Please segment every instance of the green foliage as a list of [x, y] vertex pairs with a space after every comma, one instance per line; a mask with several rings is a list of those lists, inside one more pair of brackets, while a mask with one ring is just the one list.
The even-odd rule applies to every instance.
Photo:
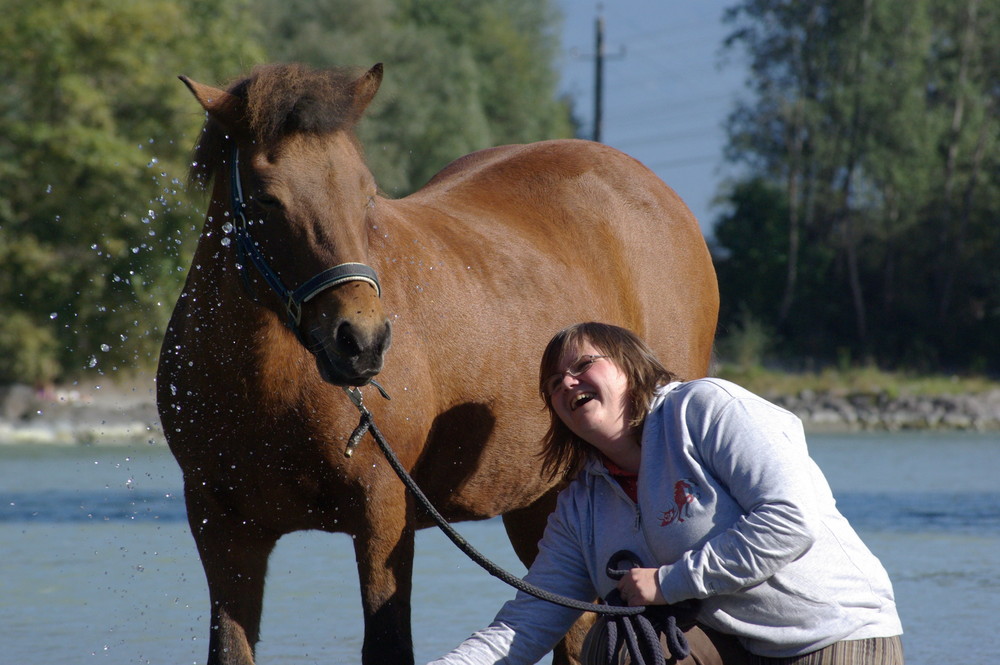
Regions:
[[527, 0], [440, 3], [429, 0], [238, 0], [221, 4], [211, 0], [0, 0], [0, 70], [5, 86], [0, 102], [0, 353], [0, 382], [41, 382], [70, 378], [83, 372], [147, 369], [155, 362], [162, 333], [187, 268], [204, 215], [201, 196], [191, 199], [183, 186], [191, 149], [205, 116], [176, 76], [182, 74], [219, 86], [267, 60], [299, 60], [318, 66], [386, 64], [386, 81], [361, 131], [382, 189], [398, 195], [411, 191], [449, 161], [470, 151], [495, 144], [571, 135], [568, 108], [556, 98], [554, 15], [550, 3]]
[[[724, 309], [723, 326], [741, 301], [780, 333], [785, 352], [834, 362], [838, 356], [930, 369], [963, 365], [1000, 370], [1000, 358], [994, 341], [1000, 331], [1000, 288], [996, 220], [1000, 207], [1000, 171], [998, 143], [1000, 0], [824, 0], [807, 4], [744, 0], [727, 14], [735, 29], [727, 43], [745, 48], [752, 64], [752, 97], [729, 118], [729, 156], [752, 166], [755, 175], [726, 194], [733, 211], [721, 220], [718, 254], [723, 300], [735, 294], [737, 302]], [[755, 263], [762, 268], [753, 290], [741, 281]], [[761, 197], [770, 188], [771, 203]], [[775, 273], [786, 276], [779, 286]]]
[[23, 382], [30, 378], [35, 383], [44, 383], [50, 377], [56, 376], [59, 370], [58, 359], [58, 343], [50, 328], [40, 327], [22, 312], [12, 312], [0, 325], [0, 349], [6, 350], [0, 357], [0, 383]]
[[195, 66], [222, 74], [261, 54], [239, 37], [257, 29], [240, 1], [219, 7], [207, 0], [112, 0], [21, 2], [2, 0], [0, 67], [7, 88], [0, 102], [0, 254], [5, 267], [0, 286], [0, 357], [6, 358], [0, 380], [45, 381], [78, 373], [85, 367], [110, 369], [151, 363], [200, 220], [180, 193], [189, 146], [174, 140], [193, 135], [201, 120], [174, 75]]
[[318, 67], [386, 65], [386, 75], [380, 91], [358, 132], [368, 149], [368, 161], [382, 189], [393, 195], [404, 195], [419, 187], [450, 161], [473, 150], [500, 144], [572, 136], [568, 104], [556, 98], [557, 75], [553, 65], [558, 42], [554, 34], [556, 19], [550, 3], [533, 0], [465, 0], [450, 2], [423, 0], [257, 0], [263, 21], [272, 28], [264, 43], [275, 60], [304, 62]]
[[778, 302], [776, 297], [783, 287], [788, 258], [787, 219], [787, 199], [779, 188], [759, 178], [734, 184], [726, 199], [731, 209], [719, 218], [714, 229], [713, 254], [721, 291], [725, 296], [720, 305], [720, 318], [725, 322], [736, 321], [742, 312], [757, 313], [773, 320], [777, 315]]
[[769, 353], [773, 350], [774, 344], [773, 332], [747, 309], [743, 309], [740, 313], [739, 318], [721, 334], [715, 347], [722, 363], [744, 370], [755, 368], [763, 366]]

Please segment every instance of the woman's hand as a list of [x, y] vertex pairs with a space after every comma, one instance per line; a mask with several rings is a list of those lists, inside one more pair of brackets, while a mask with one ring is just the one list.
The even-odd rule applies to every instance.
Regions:
[[662, 605], [666, 603], [659, 586], [656, 568], [634, 568], [627, 571], [618, 583], [617, 587], [623, 599], [629, 606], [652, 605]]

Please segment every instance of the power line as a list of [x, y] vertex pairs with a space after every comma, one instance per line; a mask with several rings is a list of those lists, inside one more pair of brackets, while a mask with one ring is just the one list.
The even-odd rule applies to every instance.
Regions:
[[651, 117], [678, 117], [689, 111], [698, 111], [698, 119], [704, 119], [704, 106], [711, 103], [723, 101], [734, 98], [729, 92], [688, 98], [678, 102], [676, 95], [666, 99], [645, 101], [625, 107], [617, 106], [610, 110], [614, 116], [622, 116], [626, 119], [620, 124], [626, 125], [635, 124]]
[[[735, 91], [718, 92], [719, 86], [712, 86], [713, 76], [708, 75], [711, 68], [700, 60], [694, 65], [670, 54], [683, 49], [675, 39], [663, 51], [664, 57], [639, 58], [622, 74], [606, 80], [603, 71], [604, 62], [601, 55], [604, 51], [603, 18], [599, 16], [595, 26], [595, 40], [600, 42], [594, 55], [595, 63], [592, 116], [594, 138], [601, 140], [608, 117], [615, 118], [615, 125], [635, 126], [646, 118], [659, 118], [687, 110], [698, 112], [701, 104], [712, 104], [736, 96]], [[616, 102], [609, 107], [605, 100], [609, 91], [613, 91], [614, 100], [627, 99], [638, 91], [636, 84], [646, 84], [646, 88], [677, 90], [667, 98], [662, 97], [652, 102], [644, 102], [636, 109], [635, 105], [624, 109]], [[587, 94], [578, 76], [565, 77], [567, 93], [579, 100]], [[651, 36], [663, 31], [646, 29], [639, 37]], [[654, 45], [639, 44], [639, 53], [650, 51]], [[688, 33], [683, 41], [702, 41]], [[650, 76], [649, 69], [658, 70], [662, 76]], [[690, 93], [699, 90], [708, 92], [692, 97]]]
[[722, 156], [720, 153], [713, 155], [703, 155], [681, 158], [653, 163], [646, 163], [647, 167], [653, 170], [683, 167], [714, 162], [720, 160]]
[[621, 21], [635, 32], [624, 37], [630, 44], [634, 40], [650, 39], [655, 38], [661, 39], [665, 35], [675, 34], [690, 35], [698, 28], [710, 29], [709, 27], [721, 23], [721, 15], [711, 19], [703, 16], [701, 19], [681, 24], [672, 23], [653, 28], [647, 25], [638, 25], [628, 14], [624, 14]]
[[620, 146], [637, 145], [647, 145], [665, 142], [676, 142], [696, 140], [704, 140], [711, 132], [715, 128], [704, 128], [700, 130], [681, 130], [674, 132], [650, 137], [646, 136], [638, 137], [624, 140], [616, 141], [616, 145]]

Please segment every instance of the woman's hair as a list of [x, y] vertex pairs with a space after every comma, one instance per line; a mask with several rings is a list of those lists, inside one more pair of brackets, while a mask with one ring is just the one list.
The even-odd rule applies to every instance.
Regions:
[[627, 408], [633, 419], [628, 423], [640, 433], [655, 392], [659, 387], [676, 380], [676, 376], [660, 363], [648, 345], [631, 331], [614, 325], [592, 322], [574, 324], [558, 332], [549, 342], [542, 356], [539, 374], [539, 392], [550, 415], [550, 426], [543, 439], [541, 452], [542, 470], [553, 479], [567, 472], [575, 474], [594, 452], [593, 447], [578, 438], [562, 421], [552, 407], [551, 400], [544, 387], [546, 379], [559, 372], [561, 358], [572, 353], [588, 342], [615, 363], [627, 378]]

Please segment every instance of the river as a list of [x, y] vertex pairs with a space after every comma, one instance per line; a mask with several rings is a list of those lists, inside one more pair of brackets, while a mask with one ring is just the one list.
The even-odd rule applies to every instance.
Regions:
[[[185, 518], [179, 470], [163, 444], [132, 446], [0, 446], [0, 533], [4, 562], [0, 585], [0, 635], [4, 662], [204, 664], [207, 650], [208, 594]], [[1000, 647], [996, 618], [1000, 616], [1000, 434], [895, 433], [810, 436], [811, 453], [827, 474], [843, 511], [890, 572], [905, 630], [904, 645], [909, 665], [935, 665], [940, 662], [993, 663]], [[257, 663], [359, 663], [362, 625], [353, 552], [348, 536], [301, 532], [282, 539], [272, 558]], [[488, 621], [512, 591], [467, 560], [442, 534], [428, 529], [418, 534], [413, 614], [415, 651], [418, 664], [439, 655]], [[457, 527], [475, 547], [518, 574], [522, 573], [497, 519]]]

